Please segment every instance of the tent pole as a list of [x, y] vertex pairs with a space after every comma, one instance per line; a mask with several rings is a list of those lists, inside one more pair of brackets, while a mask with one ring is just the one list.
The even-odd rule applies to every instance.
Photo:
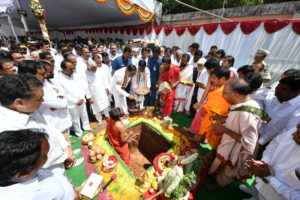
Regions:
[[[21, 15], [21, 21], [24, 27], [26, 34], [27, 35], [28, 35], [28, 39], [31, 40], [30, 36], [27, 34], [29, 34], [29, 31], [26, 20], [25, 21], [25, 16], [23, 14], [19, 14]], [[18, 9], [21, 9], [20, 0], [15, 0], [16, 4]]]
[[[43, 38], [49, 41], [50, 43], [50, 38], [49, 33], [46, 26], [46, 22], [45, 19], [40, 20], [39, 18], [38, 21], [42, 34]], [[31, 0], [31, 1], [36, 3], [39, 4], [40, 4], [39, 0]]]
[[232, 22], [233, 22], [233, 21], [223, 17], [207, 11], [200, 9], [185, 3], [178, 0], [175, 0], [176, 2], [192, 9], [203, 12], [209, 15], [213, 16], [217, 18], [219, 18], [225, 21]]
[[10, 15], [7, 15], [9, 25], [10, 25], [12, 32], [15, 38], [17, 43], [19, 43], [19, 42], [15, 29], [13, 25], [12, 19], [11, 19]]

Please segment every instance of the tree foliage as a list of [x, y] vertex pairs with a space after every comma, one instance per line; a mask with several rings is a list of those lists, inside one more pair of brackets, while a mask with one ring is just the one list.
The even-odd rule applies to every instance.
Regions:
[[[287, 2], [292, 1], [297, 1], [295, 0], [212, 0], [180, 0], [185, 3], [204, 10], [209, 10], [223, 8], [223, 3], [225, 8], [240, 7], [258, 5], [262, 4], [275, 3]], [[160, 0], [163, 5], [163, 14], [173, 14], [180, 13], [189, 12], [196, 11], [192, 9], [184, 6], [178, 3], [174, 0]]]

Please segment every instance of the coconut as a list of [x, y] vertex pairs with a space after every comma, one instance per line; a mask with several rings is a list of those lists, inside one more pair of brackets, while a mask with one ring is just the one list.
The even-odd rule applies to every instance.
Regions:
[[89, 153], [90, 158], [91, 157], [96, 156], [96, 152], [94, 150], [90, 150]]

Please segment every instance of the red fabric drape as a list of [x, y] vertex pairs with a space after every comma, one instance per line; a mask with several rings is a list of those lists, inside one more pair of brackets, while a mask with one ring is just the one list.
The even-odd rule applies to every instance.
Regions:
[[143, 35], [145, 28], [139, 28], [138, 31], [139, 29], [139, 34], [142, 35]]
[[149, 35], [151, 33], [152, 29], [152, 27], [147, 27], [146, 30], [146, 34]]
[[126, 27], [125, 30], [127, 34], [128, 35], [129, 35], [131, 31], [131, 27]]
[[104, 27], [104, 29], [103, 27], [104, 33], [108, 33], [108, 27]]
[[187, 28], [190, 34], [193, 36], [200, 30], [201, 26], [202, 25], [194, 25], [190, 26], [187, 26]]
[[239, 22], [229, 22], [225, 23], [222, 23], [220, 24], [221, 28], [224, 33], [224, 34], [228, 35], [229, 34], [233, 31], [234, 31], [238, 23]]
[[123, 27], [119, 27], [119, 30], [121, 34], [124, 34], [125, 28]]
[[300, 34], [300, 21], [296, 21], [298, 22], [294, 22], [292, 23], [292, 27], [293, 31], [297, 34]]
[[109, 28], [108, 29], [109, 33], [113, 33], [113, 28], [111, 27]]
[[241, 21], [240, 24], [241, 31], [245, 34], [249, 34], [251, 33], [259, 27], [261, 23], [261, 21]]
[[165, 26], [164, 29], [165, 35], [167, 36], [173, 31], [173, 27], [169, 26]]
[[116, 33], [117, 33], [119, 29], [117, 28], [119, 27], [114, 27], [113, 32]]
[[204, 24], [203, 27], [205, 31], [208, 35], [210, 35], [214, 33], [218, 27], [219, 24], [217, 23], [214, 23], [210, 24]]
[[162, 29], [162, 26], [155, 26], [154, 29], [157, 36], [161, 31]]
[[132, 33], [134, 36], [137, 35], [138, 31], [138, 29], [136, 28], [132, 28]]
[[178, 36], [180, 36], [185, 32], [186, 28], [186, 26], [182, 26], [178, 27], [174, 27], [175, 30]]
[[265, 31], [270, 34], [271, 34], [275, 32], [280, 30], [289, 24], [290, 23], [286, 21], [272, 20], [268, 20], [270, 21], [265, 21], [264, 24]]

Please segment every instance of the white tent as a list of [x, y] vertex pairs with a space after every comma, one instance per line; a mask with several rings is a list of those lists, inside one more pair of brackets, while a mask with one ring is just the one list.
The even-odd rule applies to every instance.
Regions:
[[[108, 0], [104, 3], [98, 3], [94, 0], [40, 0], [46, 11], [46, 21], [48, 29], [53, 30], [53, 29], [70, 28], [78, 28], [98, 26], [115, 26], [140, 24], [144, 23], [139, 18], [137, 12], [135, 12], [131, 15], [126, 16], [119, 10], [115, 0]], [[5, 14], [10, 14], [13, 21], [14, 26], [21, 29], [23, 26], [20, 20], [20, 16], [17, 12], [15, 2], [18, 0], [1, 0], [0, 5], [0, 23], [2, 24], [2, 28], [9, 36], [11, 32], [8, 27], [6, 18], [1, 18], [1, 16], [5, 16]], [[19, 0], [22, 9], [26, 10], [27, 16], [26, 20], [30, 30], [39, 29], [37, 21], [34, 17], [29, 6], [31, 0]], [[154, 12], [155, 8], [155, 0], [149, 0], [145, 1], [139, 0], [131, 0], [131, 3], [137, 5], [150, 12]], [[24, 32], [18, 30], [16, 34], [22, 35]]]

